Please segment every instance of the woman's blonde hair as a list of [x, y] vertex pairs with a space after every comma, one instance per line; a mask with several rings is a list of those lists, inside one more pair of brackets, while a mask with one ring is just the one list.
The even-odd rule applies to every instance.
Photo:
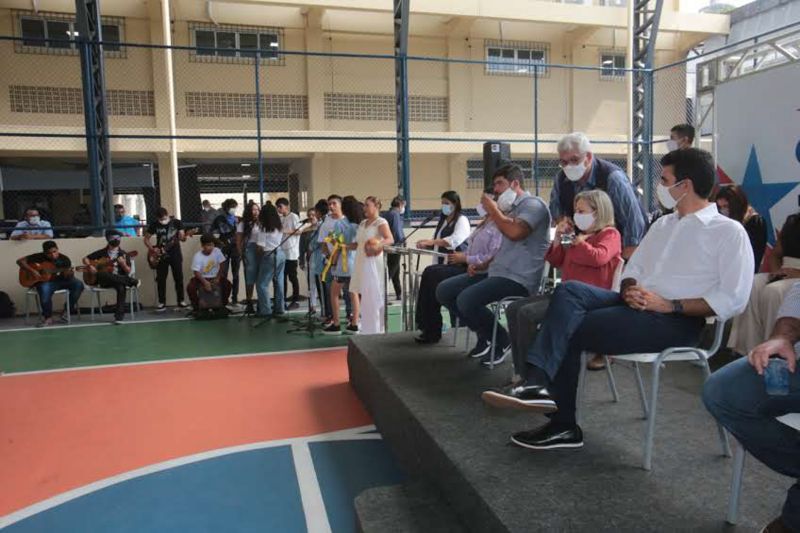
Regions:
[[370, 202], [374, 204], [378, 209], [379, 211], [382, 207], [382, 203], [377, 197], [373, 196], [367, 196], [364, 201], [366, 204], [366, 202]]
[[579, 192], [575, 197], [574, 206], [577, 206], [578, 200], [584, 200], [595, 211], [595, 221], [590, 231], [599, 231], [607, 227], [614, 227], [615, 225], [613, 204], [608, 194], [603, 191], [598, 189]]

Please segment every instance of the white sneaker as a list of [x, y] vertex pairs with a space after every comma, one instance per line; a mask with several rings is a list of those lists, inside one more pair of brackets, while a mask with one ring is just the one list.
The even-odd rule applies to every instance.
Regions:
[[154, 312], [161, 313], [166, 311], [166, 306], [164, 303], [159, 303], [156, 307]]
[[191, 307], [183, 300], [178, 303], [178, 307], [182, 309], [185, 309]]

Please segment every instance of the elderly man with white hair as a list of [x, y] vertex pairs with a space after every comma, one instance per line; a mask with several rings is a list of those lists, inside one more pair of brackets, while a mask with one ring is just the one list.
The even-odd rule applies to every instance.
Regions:
[[551, 194], [549, 208], [553, 222], [557, 222], [564, 218], [572, 219], [574, 212], [574, 199], [577, 194], [585, 190], [601, 189], [610, 196], [614, 209], [614, 218], [623, 240], [623, 257], [628, 260], [644, 235], [646, 223], [644, 210], [637, 198], [632, 184], [623, 169], [601, 158], [594, 156], [590, 142], [584, 133], [576, 132], [564, 136], [557, 145], [561, 170], [556, 177]]

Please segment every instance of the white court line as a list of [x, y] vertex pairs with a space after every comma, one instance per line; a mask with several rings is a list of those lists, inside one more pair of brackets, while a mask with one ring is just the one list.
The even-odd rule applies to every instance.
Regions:
[[169, 359], [161, 359], [149, 361], [138, 361], [126, 363], [119, 363], [103, 365], [96, 365], [29, 371], [5, 373], [0, 373], [0, 378], [8, 378], [17, 376], [21, 376], [78, 371], [123, 367], [161, 364], [180, 363], [238, 358], [265, 357], [279, 355], [287, 355], [312, 352], [342, 350], [348, 348], [345, 346], [335, 346], [333, 347], [326, 347], [280, 351], [264, 352], [257, 352], [238, 354], [230, 354], [215, 356], [188, 357]]
[[291, 447], [298, 484], [308, 533], [331, 533], [331, 528], [309, 447], [307, 442], [295, 442]]
[[[150, 474], [210, 459], [232, 454], [249, 451], [302, 443], [307, 448], [308, 443], [350, 440], [381, 440], [381, 435], [376, 433], [363, 433], [377, 429], [373, 425], [369, 425], [310, 436], [260, 442], [217, 449], [203, 452], [158, 463], [123, 473], [100, 480], [57, 495], [6, 515], [0, 518], [0, 530], [15, 523], [75, 499], [123, 482]], [[313, 463], [309, 466], [313, 469]]]

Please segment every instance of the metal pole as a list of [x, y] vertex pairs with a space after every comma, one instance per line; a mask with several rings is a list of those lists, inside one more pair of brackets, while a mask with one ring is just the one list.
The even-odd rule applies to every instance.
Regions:
[[535, 195], [539, 196], [538, 162], [539, 158], [539, 151], [538, 146], [539, 142], [538, 107], [538, 65], [534, 64], [534, 78], [533, 82], [534, 92], [533, 104], [534, 108], [534, 153], [532, 173], [532, 177], [534, 181]]
[[264, 205], [264, 171], [262, 145], [261, 114], [260, 72], [260, 64], [261, 52], [257, 50], [255, 58], [255, 106], [257, 134], [257, 147], [259, 178], [259, 197], [260, 205]]
[[395, 77], [397, 157], [398, 186], [399, 192], [406, 200], [405, 222], [409, 222], [412, 209], [410, 185], [409, 131], [408, 102], [408, 65], [407, 58], [408, 42], [409, 8], [410, 0], [394, 0], [394, 37]]
[[[162, 0], [162, 26], [163, 40], [166, 47], [164, 51], [166, 79], [169, 115], [170, 149], [171, 179], [175, 196], [174, 201], [174, 214], [176, 218], [181, 218], [181, 209], [179, 176], [177, 152], [177, 140], [175, 96], [171, 34], [170, 5], [169, 0]], [[163, 173], [160, 173], [160, 178], [163, 179]]]
[[653, 133], [653, 71], [649, 70], [644, 73], [644, 89], [645, 93], [644, 102], [644, 129], [642, 139], [643, 144], [642, 149], [642, 164], [644, 179], [643, 188], [643, 192], [648, 212], [654, 208], [653, 196], [652, 192], [653, 186], [652, 166], [653, 153], [652, 149]]

